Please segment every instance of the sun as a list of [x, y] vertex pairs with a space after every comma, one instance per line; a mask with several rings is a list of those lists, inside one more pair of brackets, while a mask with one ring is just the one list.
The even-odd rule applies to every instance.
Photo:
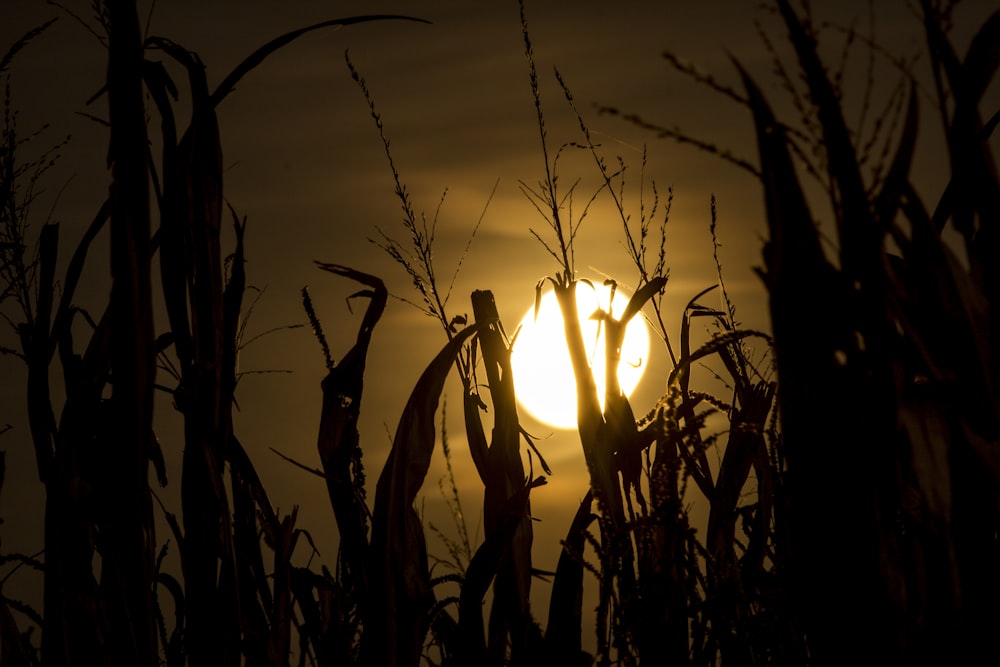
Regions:
[[[554, 292], [550, 291], [541, 296], [537, 319], [532, 306], [523, 318], [512, 350], [511, 361], [515, 391], [519, 404], [539, 421], [556, 428], [572, 429], [577, 427], [576, 387], [571, 363], [565, 343], [562, 315]], [[578, 283], [576, 294], [581, 327], [602, 408], [604, 403], [605, 379], [604, 328], [589, 317], [600, 307], [607, 311], [612, 292], [608, 286]], [[649, 336], [646, 323], [641, 316], [637, 316], [627, 325], [617, 377], [623, 391], [627, 397], [636, 387], [646, 367], [649, 351]], [[611, 312], [617, 318], [624, 312], [630, 298], [619, 289], [615, 293]]]

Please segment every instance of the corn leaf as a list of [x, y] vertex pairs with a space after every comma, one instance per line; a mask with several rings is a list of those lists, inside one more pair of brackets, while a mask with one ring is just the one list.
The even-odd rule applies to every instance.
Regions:
[[159, 201], [160, 225], [156, 235], [159, 243], [161, 287], [169, 324], [174, 337], [175, 349], [182, 372], [190, 366], [193, 354], [188, 309], [186, 266], [189, 262], [186, 237], [185, 179], [181, 169], [176, 126], [171, 98], [176, 99], [177, 92], [163, 64], [147, 61], [143, 71], [147, 89], [161, 117], [162, 163], [163, 193]]
[[268, 650], [269, 630], [274, 607], [273, 596], [268, 584], [270, 574], [264, 564], [258, 521], [272, 534], [277, 531], [278, 521], [264, 488], [251, 461], [238, 439], [234, 435], [228, 450], [233, 506], [232, 533], [236, 584], [238, 588], [239, 615], [244, 639], [242, 649], [249, 667], [268, 664]]
[[482, 421], [480, 410], [483, 405], [481, 397], [473, 388], [471, 382], [464, 386], [463, 410], [466, 435], [469, 445], [471, 457], [481, 480], [485, 485], [488, 475], [488, 465], [487, 461], [489, 448]]
[[[492, 531], [476, 551], [468, 567], [462, 587], [460, 601], [459, 634], [460, 645], [458, 654], [459, 664], [482, 664], [487, 661], [487, 646], [482, 615], [483, 598], [491, 582], [498, 575], [504, 559], [510, 553], [515, 540], [515, 535], [523, 522], [527, 520], [529, 493], [532, 487], [543, 485], [546, 481], [544, 477], [532, 481], [505, 500]], [[524, 646], [515, 647], [511, 649], [524, 651]], [[494, 594], [500, 593], [495, 585]]]
[[963, 77], [961, 90], [955, 89], [966, 99], [966, 103], [974, 105], [978, 103], [993, 79], [1000, 64], [1000, 10], [997, 10], [982, 24], [970, 43], [963, 65]]
[[656, 277], [649, 281], [632, 296], [629, 301], [624, 312], [619, 318], [621, 322], [626, 323], [630, 321], [635, 315], [639, 313], [644, 305], [652, 298], [663, 290], [667, 282], [667, 277]]
[[[38, 294], [34, 319], [29, 334], [22, 333], [22, 345], [25, 351], [28, 365], [27, 396], [29, 426], [34, 444], [37, 468], [41, 481], [47, 481], [52, 458], [56, 425], [50, 398], [49, 366], [52, 354], [50, 327], [53, 300], [59, 229], [57, 225], [50, 224], [43, 227], [40, 235], [38, 256], [39, 272]], [[22, 332], [28, 332], [26, 324]]]
[[837, 216], [841, 247], [841, 267], [851, 279], [860, 281], [866, 291], [877, 294], [876, 286], [870, 283], [878, 278], [880, 263], [881, 233], [871, 219], [869, 204], [852, 141], [841, 111], [839, 100], [834, 86], [827, 76], [816, 49], [815, 39], [807, 32], [806, 25], [796, 14], [788, 0], [775, 0], [789, 33], [790, 40], [795, 50], [823, 131], [824, 143], [831, 174], [839, 193]]
[[907, 188], [911, 163], [916, 144], [918, 124], [918, 103], [917, 92], [915, 86], [911, 88], [907, 109], [900, 141], [881, 190], [873, 203], [875, 217], [883, 230], [889, 230], [900, 204], [900, 199]]
[[429, 468], [435, 441], [434, 417], [446, 377], [463, 344], [477, 329], [473, 325], [457, 333], [435, 358], [418, 380], [402, 413], [389, 456], [377, 483], [370, 550], [370, 586], [366, 609], [366, 624], [362, 644], [362, 662], [367, 665], [417, 666], [428, 626], [433, 595], [430, 587], [424, 531], [413, 504]]
[[317, 446], [326, 479], [328, 492], [341, 537], [340, 545], [344, 570], [343, 584], [359, 603], [366, 597], [368, 573], [367, 557], [368, 535], [367, 523], [368, 509], [363, 499], [364, 488], [356, 485], [352, 469], [360, 459], [360, 444], [357, 424], [361, 409], [367, 353], [374, 327], [384, 311], [387, 299], [387, 291], [382, 281], [376, 277], [339, 265], [320, 263], [319, 267], [328, 272], [346, 277], [371, 287], [366, 293], [370, 298], [355, 344], [322, 381], [323, 402]]
[[580, 654], [582, 647], [582, 608], [584, 573], [583, 561], [586, 530], [597, 517], [592, 513], [593, 492], [589, 489], [580, 504], [568, 531], [561, 550], [552, 587], [545, 637], [547, 655], [567, 658]]
[[211, 106], [216, 106], [230, 93], [234, 90], [237, 83], [247, 74], [255, 68], [274, 52], [305, 34], [326, 27], [338, 27], [372, 21], [381, 20], [405, 20], [426, 23], [430, 23], [422, 19], [399, 15], [367, 15], [325, 21], [289, 32], [273, 39], [259, 48], [243, 60], [233, 71], [228, 74], [211, 95]]
[[61, 336], [69, 333], [68, 329], [72, 315], [72, 303], [84, 266], [89, 249], [93, 242], [108, 220], [110, 215], [110, 200], [105, 200], [95, 217], [87, 229], [77, 246], [66, 270], [61, 297], [53, 320], [52, 331], [52, 340], [50, 344], [54, 346]]

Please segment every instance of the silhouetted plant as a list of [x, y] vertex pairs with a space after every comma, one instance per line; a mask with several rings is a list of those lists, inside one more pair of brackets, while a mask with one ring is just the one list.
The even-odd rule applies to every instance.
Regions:
[[[770, 232], [762, 275], [769, 290], [778, 373], [782, 439], [779, 505], [787, 517], [779, 535], [783, 562], [791, 575], [785, 595], [807, 636], [811, 659], [826, 664], [853, 660], [862, 651], [876, 661], [894, 664], [938, 664], [996, 656], [987, 629], [997, 623], [997, 504], [998, 365], [991, 343], [997, 331], [995, 261], [1000, 190], [989, 142], [998, 115], [984, 122], [977, 108], [996, 71], [1000, 13], [992, 13], [974, 35], [963, 59], [947, 36], [955, 3], [921, 0], [916, 13], [925, 33], [932, 82], [931, 103], [941, 120], [951, 168], [941, 200], [929, 211], [909, 176], [917, 141], [921, 86], [913, 71], [913, 60], [885, 53], [873, 35], [837, 26], [843, 44], [839, 65], [829, 68], [817, 54], [820, 36], [831, 32], [782, 0], [773, 7], [797, 59], [796, 67], [785, 66], [768, 40], [779, 78], [798, 116], [798, 126], [778, 120], [754, 79], [737, 64], [746, 93], [723, 92], [750, 108], [756, 125], [762, 183]], [[843, 69], [852, 46], [862, 42], [868, 54], [859, 121], [851, 127], [844, 111]], [[828, 259], [810, 209], [827, 206], [836, 225], [837, 259]], [[879, 110], [873, 93], [876, 60], [885, 60], [901, 75]], [[828, 201], [811, 203], [802, 192], [796, 166], [822, 185]], [[723, 87], [667, 54], [679, 70], [719, 90]], [[853, 448], [858, 465], [833, 465], [834, 453]], [[944, 232], [956, 231], [959, 244], [944, 241]]]
[[[828, 664], [866, 655], [890, 664], [937, 664], [988, 657], [1000, 607], [997, 435], [1000, 431], [996, 337], [998, 184], [989, 142], [999, 115], [983, 123], [977, 108], [999, 65], [1000, 11], [990, 16], [960, 59], [946, 35], [953, 3], [920, 0], [938, 107], [953, 168], [941, 201], [929, 212], [909, 179], [920, 107], [909, 59], [891, 61], [904, 76], [880, 110], [873, 107], [875, 40], [846, 27], [837, 67], [825, 67], [816, 50], [822, 30], [784, 0], [774, 6], [796, 55], [798, 73], [783, 63], [767, 33], [760, 31], [800, 125], [779, 122], [754, 80], [738, 63], [744, 92], [737, 92], [670, 53], [666, 58], [682, 73], [749, 108], [757, 129], [759, 167], [677, 130], [632, 120], [733, 162], [762, 181], [770, 233], [762, 275], [770, 293], [773, 337], [740, 327], [716, 251], [717, 282], [687, 301], [675, 336], [665, 324], [661, 300], [668, 283], [667, 225], [674, 192], [647, 185], [643, 154], [635, 221], [630, 166], [605, 158], [558, 70], [554, 75], [582, 136], [552, 152], [524, 4], [519, 2], [531, 97], [536, 110], [544, 177], [520, 188], [547, 223], [543, 231], [528, 230], [557, 263], [550, 282], [560, 305], [577, 385], [579, 435], [590, 484], [562, 543], [544, 631], [529, 610], [532, 563], [531, 494], [546, 482], [532, 467], [548, 468], [519, 424], [510, 363], [511, 346], [490, 291], [471, 293], [472, 322], [446, 312], [455, 279], [444, 289], [431, 260], [437, 217], [418, 216], [397, 170], [368, 86], [348, 60], [384, 144], [407, 241], [377, 227], [377, 244], [406, 271], [419, 297], [413, 305], [440, 322], [447, 340], [410, 392], [370, 506], [358, 426], [370, 343], [389, 297], [381, 278], [340, 264], [319, 262], [318, 269], [363, 285], [353, 297], [369, 300], [353, 346], [336, 361], [306, 289], [302, 300], [327, 368], [317, 442], [321, 470], [299, 464], [325, 481], [341, 544], [333, 571], [295, 558], [313, 540], [292, 512], [276, 511], [232, 425], [237, 356], [246, 320], [245, 221], [229, 206], [236, 244], [228, 258], [221, 248], [223, 185], [216, 109], [240, 79], [274, 51], [311, 30], [397, 16], [368, 16], [328, 21], [283, 35], [252, 53], [212, 92], [199, 57], [165, 38], [140, 39], [134, 2], [109, 0], [94, 5], [107, 36], [112, 188], [57, 281], [58, 225], [30, 226], [31, 202], [60, 145], [26, 159], [6, 85], [0, 165], [0, 304], [20, 347], [1, 350], [25, 360], [30, 434], [45, 495], [45, 558], [0, 552], [10, 571], [0, 583], [0, 663], [7, 665], [288, 665], [296, 653], [300, 665], [635, 664]], [[484, 537], [477, 546], [468, 538], [451, 467], [443, 419], [441, 436], [452, 486], [445, 492], [460, 534], [449, 547], [455, 571], [432, 577], [422, 521], [415, 508], [438, 438], [435, 421], [444, 383], [453, 366], [460, 374], [468, 451], [484, 488]], [[622, 313], [594, 312], [606, 333], [607, 387], [602, 409], [578, 322], [575, 241], [596, 198], [609, 197], [637, 273], [635, 293]], [[626, 324], [646, 310], [670, 360], [662, 397], [637, 419], [615, 376]], [[179, 518], [160, 503], [171, 540], [156, 539], [149, 465], [161, 485], [168, 483], [151, 412], [156, 388], [168, 390], [185, 423]], [[111, 225], [112, 290], [106, 310], [96, 320], [73, 304], [89, 250], [105, 224]], [[557, 174], [562, 153], [579, 150], [593, 159], [600, 184], [575, 217]], [[822, 184], [836, 227], [838, 258], [826, 257], [795, 167]], [[869, 48], [861, 117], [853, 130], [843, 116], [844, 65], [857, 42]], [[4, 595], [3, 584], [19, 566], [43, 570], [43, 610]], [[191, 125], [178, 134], [174, 113], [177, 89], [159, 55], [184, 67], [192, 102]], [[694, 365], [710, 362], [727, 395], [704, 392], [691, 378]], [[709, 509], [704, 530], [695, 530], [688, 507], [696, 493]], [[48, 24], [19, 39], [0, 60], [0, 73]], [[584, 614], [582, 597], [588, 575], [599, 589], [593, 620]], [[163, 334], [153, 330], [152, 307], [160, 293], [170, 326]], [[78, 314], [92, 329], [82, 349], [73, 338]], [[715, 196], [708, 209], [713, 247], [719, 247]], [[584, 652], [584, 628], [596, 633], [596, 656]], [[488, 397], [493, 417], [490, 438], [482, 421]], [[181, 558], [179, 574], [166, 568], [171, 549]], [[158, 362], [177, 386], [154, 380]], [[458, 584], [458, 594], [438, 599], [444, 583]], [[775, 348], [756, 358], [752, 338]], [[961, 248], [941, 240], [948, 223]], [[159, 252], [160, 277], [151, 276], [152, 254]], [[701, 303], [718, 289], [720, 307]]]

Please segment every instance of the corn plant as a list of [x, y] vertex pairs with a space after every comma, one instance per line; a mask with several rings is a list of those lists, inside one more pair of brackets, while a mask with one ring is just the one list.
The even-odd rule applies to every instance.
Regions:
[[[221, 150], [215, 110], [242, 78], [274, 51], [311, 30], [395, 17], [366, 16], [326, 21], [278, 37], [251, 54], [211, 92], [199, 58], [166, 38], [141, 39], [134, 2], [111, 0], [95, 6], [99, 25], [107, 33], [111, 190], [68, 263], [61, 296], [56, 300], [57, 224], [46, 224], [39, 233], [37, 258], [29, 259], [27, 212], [34, 184], [49, 160], [17, 166], [13, 150], [18, 147], [9, 105], [5, 104], [3, 200], [3, 296], [18, 303], [21, 319], [8, 319], [18, 333], [28, 372], [29, 419], [39, 475], [46, 490], [44, 588], [41, 659], [43, 665], [154, 665], [163, 657], [170, 665], [287, 664], [291, 653], [293, 589], [300, 579], [290, 560], [301, 531], [295, 528], [295, 514], [277, 516], [233, 430], [231, 417], [244, 288], [243, 221], [233, 212], [237, 240], [227, 281], [219, 238], [223, 219]], [[161, 570], [166, 544], [157, 554], [148, 471], [151, 461], [161, 485], [166, 484], [161, 450], [153, 432], [152, 409], [157, 356], [178, 382], [170, 391], [186, 425], [181, 488], [182, 521], [165, 514], [181, 558], [183, 582]], [[83, 351], [77, 351], [72, 336], [75, 291], [91, 244], [104, 225], [111, 227], [112, 287], [109, 305], [97, 322]], [[182, 65], [188, 77], [193, 111], [190, 125], [179, 139], [171, 104], [178, 91], [156, 51]], [[160, 284], [169, 322], [169, 331], [158, 336], [153, 332], [151, 254], [160, 251]], [[145, 92], [159, 114], [162, 163], [156, 168], [149, 148]], [[60, 420], [55, 419], [49, 375], [57, 351], [65, 396]], [[270, 582], [262, 561], [261, 532], [275, 559]], [[46, 26], [20, 39], [1, 61], [4, 70], [13, 56]], [[170, 629], [160, 606], [161, 595], [172, 599], [176, 621]], [[231, 499], [224, 484], [227, 464], [232, 490]], [[150, 203], [157, 210], [155, 235]]]
[[[987, 656], [989, 644], [978, 631], [997, 620], [996, 590], [988, 563], [997, 553], [995, 504], [988, 500], [1000, 480], [992, 474], [997, 425], [996, 360], [988, 341], [996, 336], [996, 279], [985, 258], [995, 253], [998, 185], [978, 104], [997, 67], [996, 48], [1000, 14], [994, 13], [975, 35], [964, 59], [958, 57], [945, 32], [947, 5], [926, 0], [920, 6], [936, 88], [935, 102], [944, 124], [952, 167], [948, 188], [933, 213], [928, 212], [910, 181], [909, 168], [917, 137], [919, 99], [913, 84], [894, 156], [882, 178], [866, 184], [861, 174], [858, 145], [845, 123], [839, 93], [817, 57], [814, 27], [782, 0], [776, 3], [799, 61], [822, 134], [840, 250], [836, 269], [823, 253], [789, 156], [789, 140], [750, 75], [741, 73], [757, 128], [771, 239], [767, 255], [767, 277], [778, 362], [787, 473], [786, 488], [796, 586], [817, 659], [837, 660], [864, 644], [885, 660], [909, 664]], [[863, 443], [863, 464], [835, 472], [826, 454], [851, 442]], [[965, 248], [954, 249], [940, 235], [949, 222], [961, 237]], [[826, 307], [802, 313], [805, 285]], [[831, 613], [841, 600], [849, 600], [858, 612], [850, 619]], [[968, 270], [955, 258], [964, 249]], [[887, 249], [888, 238], [898, 244], [899, 252]]]
[[[913, 60], [887, 53], [871, 35], [840, 27], [841, 57], [836, 66], [823, 62], [818, 52], [823, 29], [785, 0], [772, 4], [798, 62], [789, 68], [762, 31], [780, 81], [799, 116], [799, 124], [780, 121], [752, 75], [736, 63], [745, 93], [729, 89], [668, 53], [678, 70], [742, 103], [753, 113], [761, 166], [730, 159], [760, 177], [770, 234], [764, 255], [780, 390], [780, 507], [786, 516], [778, 536], [789, 578], [785, 598], [807, 638], [809, 655], [822, 664], [850, 661], [862, 650], [874, 660], [899, 665], [981, 660], [995, 653], [985, 628], [996, 623], [996, 535], [997, 361], [990, 342], [996, 338], [996, 273], [988, 259], [996, 253], [998, 183], [989, 141], [997, 115], [984, 122], [978, 108], [998, 66], [996, 47], [1000, 14], [993, 12], [975, 33], [963, 58], [947, 35], [956, 3], [921, 0], [915, 11], [923, 30], [931, 77], [930, 92], [914, 73]], [[950, 168], [941, 200], [928, 209], [909, 172], [918, 140], [922, 96], [929, 100], [945, 134]], [[860, 42], [869, 50], [858, 123], [848, 124], [842, 73], [852, 47]], [[900, 74], [880, 114], [874, 97], [876, 59], [884, 59]], [[835, 222], [836, 258], [827, 257], [811, 210], [826, 206]], [[799, 173], [820, 183], [827, 199], [818, 203], [807, 200]], [[663, 136], [686, 137], [640, 121]], [[845, 450], [853, 463], [835, 465]], [[945, 240], [946, 232], [956, 232], [957, 244]]]
[[[591, 479], [591, 495], [597, 506], [598, 537], [581, 532], [592, 519], [589, 494], [564, 545], [566, 585], [557, 572], [547, 637], [553, 655], [579, 653], [580, 616], [562, 585], [578, 591], [582, 585], [581, 566], [597, 573], [600, 599], [596, 620], [598, 664], [636, 664], [640, 661], [715, 664], [718, 659], [736, 663], [767, 660], [774, 647], [762, 628], [778, 616], [767, 577], [774, 575], [774, 484], [773, 445], [764, 438], [777, 386], [767, 368], [759, 370], [744, 343], [749, 337], [766, 335], [739, 328], [718, 266], [725, 310], [702, 306], [699, 300], [718, 286], [708, 288], [691, 299], [682, 315], [677, 350], [672, 344], [658, 304], [667, 283], [665, 241], [672, 191], [663, 206], [659, 250], [650, 267], [647, 242], [660, 199], [653, 183], [654, 201], [647, 214], [641, 192], [638, 226], [627, 212], [624, 161], [612, 168], [595, 142], [559, 70], [554, 75], [578, 121], [583, 141], [576, 144], [591, 155], [602, 182], [599, 192], [610, 198], [623, 226], [627, 250], [639, 273], [638, 288], [624, 311], [617, 316], [599, 309], [593, 316], [605, 327], [607, 368], [605, 406], [602, 412], [578, 324], [573, 244], [582, 220], [565, 219], [564, 204], [572, 194], [559, 192], [555, 158], [550, 160], [538, 78], [522, 3], [522, 28], [545, 165], [545, 177], [537, 188], [522, 188], [543, 215], [555, 241], [550, 243], [535, 233], [561, 269], [550, 279], [559, 302], [577, 384], [579, 435]], [[666, 382], [667, 392], [642, 420], [637, 420], [615, 377], [626, 324], [650, 302], [672, 367]], [[691, 367], [708, 356], [717, 358], [729, 376], [733, 396], [728, 402], [691, 387]], [[696, 538], [683, 500], [690, 479], [710, 507], [706, 535]], [[718, 330], [705, 344], [693, 346], [691, 325], [701, 317], [712, 318]], [[706, 419], [717, 411], [729, 421], [727, 443], [707, 432]], [[597, 566], [582, 564], [581, 536], [592, 543], [600, 559]], [[718, 472], [711, 471], [707, 452], [715, 446], [723, 453]], [[755, 480], [757, 503], [743, 502], [747, 485]], [[713, 198], [711, 231], [715, 234], [716, 212]]]
[[[581, 139], [552, 152], [524, 3], [520, 20], [545, 176], [522, 191], [544, 218], [546, 229], [531, 232], [558, 267], [546, 281], [556, 291], [577, 383], [578, 433], [590, 483], [562, 543], [544, 626], [530, 612], [533, 536], [530, 497], [551, 472], [519, 424], [510, 366], [511, 345], [489, 290], [471, 292], [472, 320], [449, 312], [454, 277], [445, 290], [431, 258], [437, 219], [418, 215], [400, 176], [367, 84], [348, 59], [385, 148], [407, 240], [378, 228], [374, 242], [404, 269], [418, 295], [412, 303], [440, 324], [446, 339], [410, 393], [369, 505], [359, 426], [368, 351], [389, 296], [381, 278], [341, 264], [318, 262], [319, 270], [363, 286], [353, 297], [369, 301], [353, 344], [337, 363], [306, 289], [302, 301], [326, 361], [317, 449], [323, 479], [341, 543], [334, 571], [297, 558], [313, 541], [292, 512], [277, 512], [233, 426], [238, 354], [246, 326], [245, 220], [229, 205], [236, 244], [227, 258], [220, 238], [225, 217], [217, 107], [265, 57], [311, 30], [393, 17], [368, 16], [326, 21], [276, 38], [249, 56], [212, 91], [199, 57], [166, 38], [141, 39], [134, 2], [109, 0], [94, 6], [107, 38], [111, 189], [57, 280], [58, 224], [30, 229], [29, 207], [59, 145], [27, 161], [6, 89], [0, 156], [0, 304], [20, 347], [1, 350], [26, 361], [29, 429], [45, 494], [45, 558], [0, 552], [0, 564], [41, 569], [44, 579], [42, 614], [0, 590], [0, 663], [15, 665], [290, 665], [295, 654], [300, 665], [635, 664], [820, 664], [848, 662], [860, 652], [890, 664], [940, 664], [989, 656], [991, 630], [999, 620], [997, 470], [996, 272], [998, 183], [988, 141], [998, 117], [983, 121], [977, 109], [999, 63], [1000, 12], [991, 15], [959, 58], [945, 30], [953, 3], [919, 1], [934, 84], [932, 98], [944, 126], [951, 159], [950, 182], [934, 210], [926, 209], [908, 176], [918, 136], [919, 94], [905, 60], [894, 61], [905, 75], [886, 108], [899, 110], [868, 125], [870, 83], [858, 128], [849, 127], [843, 111], [843, 62], [856, 35], [848, 29], [840, 65], [831, 71], [818, 56], [819, 29], [784, 0], [773, 5], [795, 51], [800, 79], [778, 59], [776, 71], [802, 117], [800, 129], [779, 121], [752, 76], [736, 63], [745, 92], [735, 92], [671, 56], [676, 68], [747, 106], [757, 126], [760, 166], [691, 139], [761, 179], [770, 232], [762, 275], [770, 294], [773, 337], [740, 326], [715, 252], [718, 282], [690, 298], [672, 331], [661, 305], [668, 284], [667, 229], [673, 190], [646, 189], [644, 155], [636, 201], [628, 164], [606, 159], [557, 69], [555, 79], [578, 122]], [[578, 323], [575, 243], [586, 213], [574, 219], [557, 175], [558, 157], [567, 146], [593, 158], [600, 196], [609, 198], [637, 273], [635, 293], [622, 313], [594, 312], [606, 334], [607, 387], [602, 410]], [[417, 502], [437, 443], [436, 416], [446, 378], [454, 367], [461, 379], [468, 452], [483, 485], [484, 538], [476, 547], [467, 539], [455, 574], [433, 577]], [[627, 323], [644, 314], [658, 331], [670, 362], [661, 399], [637, 416], [615, 375]], [[185, 421], [179, 517], [159, 503], [171, 537], [157, 540], [149, 468], [166, 487], [162, 448], [153, 431], [153, 391], [165, 388]], [[105, 225], [110, 227], [113, 289], [103, 314], [95, 318], [73, 305], [89, 249]], [[796, 168], [821, 183], [836, 225], [838, 258], [827, 258]], [[192, 106], [191, 125], [179, 132], [173, 111], [179, 92], [167, 65], [183, 70]], [[704, 363], [726, 391], [704, 392], [692, 371]], [[0, 73], [47, 25], [24, 35], [0, 60]], [[588, 576], [598, 588], [598, 603], [590, 619], [581, 603]], [[161, 294], [169, 326], [157, 336], [151, 306]], [[689, 513], [693, 497], [707, 506], [707, 524], [696, 529]], [[78, 316], [92, 327], [82, 348], [72, 337]], [[707, 209], [716, 250], [719, 217], [714, 196]], [[180, 555], [180, 573], [166, 569], [171, 549]], [[440, 597], [443, 583], [458, 583], [458, 596]], [[488, 403], [493, 417], [489, 436], [481, 416]], [[879, 135], [899, 129], [894, 149]], [[958, 234], [958, 246], [943, 241], [945, 228]], [[592, 631], [597, 655], [583, 650]], [[774, 348], [759, 356], [754, 340]], [[37, 651], [31, 628], [43, 631]]]
[[[472, 345], [460, 350], [455, 362], [463, 388], [463, 411], [471, 458], [484, 486], [484, 543], [472, 554], [467, 569], [457, 577], [461, 585], [458, 620], [453, 620], [446, 609], [438, 609], [439, 624], [454, 629], [452, 640], [438, 638], [447, 658], [453, 652], [458, 664], [481, 663], [499, 664], [508, 659], [519, 665], [529, 659], [534, 625], [529, 606], [532, 570], [531, 559], [532, 537], [529, 490], [544, 483], [546, 478], [526, 476], [520, 448], [522, 435], [531, 448], [530, 439], [519, 426], [510, 365], [510, 346], [491, 293], [478, 290], [471, 295], [477, 333]], [[451, 291], [439, 286], [431, 254], [438, 214], [428, 223], [426, 217], [418, 217], [392, 157], [381, 116], [376, 109], [370, 90], [348, 57], [348, 69], [364, 95], [385, 150], [409, 241], [406, 245], [379, 229], [379, 238], [373, 241], [405, 270], [421, 299], [414, 305], [439, 322], [451, 342], [457, 335], [457, 326], [466, 323], [466, 316], [448, 317], [446, 309]], [[486, 407], [476, 377], [480, 353], [493, 407], [493, 436], [487, 439], [480, 411]], [[480, 607], [492, 585], [493, 597], [488, 623], [484, 621]], [[482, 215], [472, 231], [470, 243], [482, 221]]]

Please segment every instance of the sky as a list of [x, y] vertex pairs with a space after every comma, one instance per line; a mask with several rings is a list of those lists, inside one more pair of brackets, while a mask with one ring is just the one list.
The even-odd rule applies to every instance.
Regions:
[[[227, 199], [248, 222], [246, 245], [248, 280], [261, 291], [247, 323], [247, 347], [241, 352], [236, 429], [276, 503], [284, 512], [299, 504], [299, 526], [310, 529], [328, 563], [334, 559], [333, 521], [322, 481], [281, 460], [271, 449], [318, 468], [315, 442], [325, 364], [309, 328], [282, 328], [305, 322], [299, 292], [308, 285], [336, 361], [351, 347], [364, 303], [346, 304], [357, 285], [317, 270], [314, 260], [343, 264], [382, 277], [394, 297], [416, 299], [405, 273], [369, 240], [380, 230], [401, 241], [406, 238], [384, 150], [365, 101], [345, 66], [345, 49], [367, 83], [383, 121], [397, 168], [417, 210], [432, 218], [441, 200], [434, 260], [446, 286], [460, 263], [448, 306], [449, 315], [471, 314], [469, 295], [475, 288], [492, 290], [509, 331], [533, 304], [535, 284], [559, 268], [529, 230], [545, 234], [545, 226], [518, 184], [535, 184], [545, 174], [516, 1], [323, 2], [316, 0], [161, 0], [139, 6], [149, 34], [166, 36], [201, 56], [213, 87], [253, 49], [283, 32], [331, 18], [368, 14], [406, 14], [432, 22], [382, 21], [308, 34], [277, 53], [245, 78], [219, 108]], [[625, 202], [636, 218], [643, 146], [648, 152], [645, 177], [674, 192], [665, 248], [670, 277], [664, 300], [668, 326], [675, 337], [684, 302], [717, 280], [709, 231], [711, 194], [718, 198], [719, 255], [738, 318], [749, 328], [768, 330], [765, 291], [755, 273], [766, 231], [762, 197], [753, 176], [719, 159], [596, 111], [595, 106], [613, 106], [664, 126], [675, 126], [756, 162], [750, 112], [678, 74], [661, 55], [667, 48], [734, 88], [739, 82], [731, 57], [745, 65], [780, 109], [788, 109], [752, 22], [759, 19], [777, 42], [782, 34], [774, 18], [748, 0], [578, 1], [526, 0], [526, 13], [538, 68], [550, 149], [583, 138], [552, 73], [558, 67], [604, 156], [630, 165]], [[26, 31], [52, 17], [59, 20], [16, 58], [10, 71], [11, 93], [21, 135], [40, 132], [25, 148], [52, 146], [70, 135], [34, 209], [38, 224], [50, 217], [61, 224], [63, 260], [106, 195], [106, 129], [86, 116], [104, 117], [103, 100], [85, 104], [103, 85], [104, 47], [67, 10], [93, 26], [88, 1], [64, 0], [64, 10], [40, 0], [0, 0], [0, 52]], [[439, 325], [400, 299], [391, 299], [371, 345], [360, 426], [369, 477], [374, 487], [402, 406], [421, 371], [447, 339]], [[21, 502], [40, 502], [21, 405], [23, 374], [16, 360], [0, 357], [0, 422], [15, 426], [2, 440], [10, 473], [1, 503], [4, 548], [32, 553], [41, 548], [40, 529]], [[533, 493], [532, 502], [546, 545], [536, 543], [541, 569], [554, 569], [559, 540], [587, 487], [581, 450], [573, 432], [555, 431], [524, 416], [525, 429], [544, 439], [538, 445], [554, 469], [549, 484]], [[638, 280], [623, 247], [622, 226], [602, 197], [581, 227], [576, 249], [578, 275], [596, 280], [613, 277], [626, 289]], [[444, 390], [453, 460], [471, 530], [475, 531], [482, 490], [463, 444], [459, 384], [451, 381]], [[921, 47], [918, 26], [903, 2], [878, 1], [877, 36], [887, 46], [908, 54]], [[636, 413], [644, 413], [662, 392], [669, 363], [655, 340], [648, 371], [632, 399]], [[158, 435], [167, 453], [172, 485], [179, 483], [179, 422], [165, 395], [157, 406]], [[107, 254], [99, 249], [92, 255], [81, 303], [97, 311], [108, 297]], [[591, 160], [570, 150], [560, 172], [564, 184], [580, 178], [577, 212], [599, 183]], [[915, 178], [939, 193], [940, 145], [928, 120]], [[867, 2], [813, 3], [818, 15], [842, 25], [867, 16]], [[438, 455], [421, 500], [429, 516], [442, 517], [437, 481], [445, 470]], [[969, 1], [957, 16], [959, 33], [980, 21], [995, 3]], [[705, 390], [719, 390], [707, 372], [698, 371]]]

